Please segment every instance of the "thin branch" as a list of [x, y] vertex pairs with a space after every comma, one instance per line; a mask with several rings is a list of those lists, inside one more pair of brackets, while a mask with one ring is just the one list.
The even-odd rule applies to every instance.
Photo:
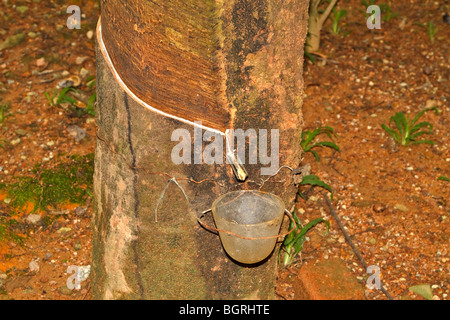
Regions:
[[321, 30], [325, 21], [331, 12], [337, 1], [338, 0], [331, 0], [331, 1], [327, 7], [324, 12], [320, 17], [318, 23], [318, 24], [320, 27]]
[[322, 0], [311, 0], [310, 6], [314, 8], [314, 12], [315, 10], [317, 13], [317, 9], [321, 1]]
[[[363, 266], [366, 271], [368, 267], [368, 266], [366, 262], [354, 244], [349, 235], [345, 230], [334, 208], [331, 203], [331, 202], [326, 193], [323, 193], [323, 197], [329, 208], [331, 213], [335, 219], [345, 238], [355, 254], [358, 258], [360, 262]], [[384, 287], [380, 279], [380, 288], [381, 290], [386, 296], [389, 300], [393, 300], [393, 298], [389, 293]]]

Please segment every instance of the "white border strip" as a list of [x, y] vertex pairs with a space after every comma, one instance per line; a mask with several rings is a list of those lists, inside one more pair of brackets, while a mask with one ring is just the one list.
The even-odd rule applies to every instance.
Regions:
[[134, 94], [124, 82], [118, 73], [114, 66], [103, 41], [102, 35], [101, 22], [101, 16], [98, 21], [97, 28], [97, 40], [100, 45], [100, 48], [105, 59], [109, 67], [122, 89], [138, 103], [148, 109], [154, 112], [163, 116], [171, 118], [199, 128], [219, 134], [226, 137], [228, 141], [227, 135], [223, 132], [219, 130], [211, 128], [177, 116], [166, 113], [149, 105]]

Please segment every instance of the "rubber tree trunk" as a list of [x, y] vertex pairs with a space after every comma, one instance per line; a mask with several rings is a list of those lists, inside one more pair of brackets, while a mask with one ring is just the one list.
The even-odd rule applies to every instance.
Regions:
[[[244, 182], [238, 182], [228, 164], [175, 164], [171, 159], [172, 150], [179, 142], [170, 140], [175, 129], [187, 129], [193, 139], [196, 130], [190, 121], [201, 121], [203, 125], [221, 131], [232, 129], [279, 129], [279, 166], [297, 167], [300, 161], [300, 151], [303, 51], [308, 18], [308, 0], [240, 0], [228, 1], [206, 0], [109, 0], [102, 2], [101, 29], [97, 29], [97, 87], [98, 93], [97, 120], [98, 130], [94, 177], [95, 209], [93, 228], [92, 286], [94, 299], [273, 299], [276, 278], [277, 252], [261, 264], [248, 266], [237, 263], [227, 256], [217, 235], [201, 227], [196, 218], [210, 207], [218, 196], [233, 190], [261, 188], [262, 180], [270, 177], [261, 175], [262, 164], [245, 165], [250, 177]], [[293, 184], [290, 170], [280, 169], [277, 175], [266, 181], [261, 189], [281, 196], [289, 210], [292, 205], [296, 190]], [[215, 226], [210, 216], [206, 214], [205, 223]]]

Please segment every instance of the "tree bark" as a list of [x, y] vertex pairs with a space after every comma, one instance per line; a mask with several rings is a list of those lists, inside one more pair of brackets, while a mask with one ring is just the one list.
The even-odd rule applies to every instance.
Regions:
[[[270, 129], [279, 129], [279, 165], [294, 168], [300, 164], [301, 109], [303, 89], [303, 51], [308, 19], [308, 1], [278, 0], [235, 0], [231, 1], [199, 0], [146, 1], [102, 0], [101, 37], [97, 47], [97, 123], [98, 127], [94, 182], [95, 204], [93, 231], [92, 284], [94, 299], [273, 299], [276, 276], [277, 252], [265, 261], [253, 266], [242, 265], [229, 258], [222, 248], [219, 237], [201, 227], [197, 220], [201, 212], [209, 209], [218, 196], [233, 190], [258, 189], [280, 195], [288, 209], [292, 206], [296, 191], [289, 170], [280, 169], [277, 175], [262, 183], [269, 176], [261, 176], [262, 163], [244, 165], [250, 176], [244, 183], [237, 182], [228, 164], [174, 164], [171, 159], [171, 151], [177, 143], [171, 141], [172, 131], [185, 128], [194, 137], [196, 133], [191, 121], [201, 121], [204, 126], [223, 132], [227, 129], [268, 129], [270, 146]], [[212, 219], [207, 215], [206, 222], [213, 227]], [[192, 151], [197, 146], [191, 141]]]

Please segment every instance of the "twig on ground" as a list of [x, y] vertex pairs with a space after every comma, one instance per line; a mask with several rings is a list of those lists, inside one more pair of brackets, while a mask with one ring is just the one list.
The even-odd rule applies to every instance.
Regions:
[[[354, 244], [349, 235], [345, 230], [334, 208], [331, 203], [331, 202], [326, 193], [323, 193], [323, 197], [329, 208], [331, 213], [335, 219], [345, 238], [348, 243], [357, 257], [364, 268], [366, 271], [368, 268], [368, 266], [366, 262]], [[389, 300], [393, 300], [393, 298], [389, 293], [384, 287], [382, 283], [380, 281], [380, 289], [386, 296]]]

